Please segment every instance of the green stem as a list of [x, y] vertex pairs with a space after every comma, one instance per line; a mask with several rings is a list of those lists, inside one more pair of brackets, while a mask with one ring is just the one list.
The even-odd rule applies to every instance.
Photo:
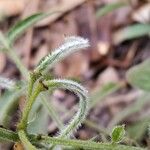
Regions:
[[68, 146], [77, 147], [85, 149], [96, 150], [146, 150], [146, 149], [130, 146], [121, 145], [117, 144], [111, 145], [113, 144], [102, 143], [98, 143], [90, 141], [76, 140], [64, 139], [60, 138], [56, 138], [52, 137], [42, 136], [40, 142], [46, 143], [49, 144], [59, 145]]
[[14, 50], [8, 49], [7, 50], [7, 55], [13, 60], [17, 67], [20, 71], [21, 73], [25, 78], [25, 79], [29, 79], [29, 75], [28, 71], [24, 65], [22, 63]]
[[6, 52], [6, 53], [10, 58], [11, 59], [12, 59], [21, 73], [25, 78], [25, 79], [29, 79], [29, 74], [27, 69], [23, 64], [16, 53], [14, 49], [13, 51], [12, 49], [4, 35], [0, 32], [0, 40], [2, 43], [4, 47], [4, 52]]
[[21, 130], [19, 130], [18, 133], [20, 139], [25, 149], [30, 150], [37, 150], [36, 147], [31, 144], [26, 135], [25, 131]]
[[[28, 88], [28, 100], [31, 94], [32, 94], [33, 86], [35, 82], [40, 75], [41, 74], [37, 74], [33, 72], [34, 73], [30, 73], [30, 76], [29, 75], [28, 71], [24, 66], [15, 52], [13, 51], [12, 50], [9, 45], [5, 37], [1, 34], [0, 35], [0, 42], [1, 40], [5, 48], [7, 55], [11, 56], [10, 57], [14, 62], [20, 71], [23, 76], [25, 76], [25, 79], [26, 77], [29, 81]], [[54, 119], [58, 125], [58, 127], [61, 127], [62, 129], [63, 125], [61, 121], [60, 122], [57, 116], [54, 114], [57, 114], [53, 111], [55, 110], [52, 110], [52, 107], [50, 108], [49, 109], [46, 103], [46, 100], [43, 100], [42, 103], [47, 109], [50, 114], [51, 118], [53, 116], [52, 120], [53, 119]], [[30, 81], [29, 78], [29, 77], [30, 77]]]
[[28, 100], [32, 94], [34, 83], [35, 83], [37, 79], [37, 75], [32, 72], [30, 74], [30, 79], [28, 85]]
[[12, 131], [2, 128], [0, 128], [0, 140], [2, 140], [10, 142], [15, 142], [19, 141], [19, 139], [18, 134]]
[[61, 88], [66, 89], [67, 89], [74, 92], [79, 98], [80, 99], [79, 104], [79, 109], [77, 113], [72, 120], [67, 126], [67, 127], [63, 129], [60, 133], [59, 137], [63, 137], [61, 138], [67, 137], [71, 135], [72, 135], [73, 131], [75, 131], [81, 124], [83, 122], [88, 111], [88, 101], [87, 92], [82, 86], [77, 83], [70, 80], [60, 79], [53, 79], [55, 80], [44, 81], [43, 83], [48, 87], [51, 89]]
[[18, 129], [20, 130], [21, 129], [26, 130], [28, 121], [28, 117], [31, 110], [32, 106], [40, 92], [44, 90], [45, 88], [42, 83], [38, 82], [33, 92], [33, 93], [29, 98], [26, 105], [25, 106], [21, 120], [19, 124], [18, 125]]
[[30, 140], [31, 142], [36, 144], [36, 143], [40, 144], [41, 143], [49, 144], [60, 145], [66, 146], [79, 147], [84, 149], [101, 150], [145, 150], [147, 149], [136, 147], [123, 145], [117, 144], [114, 145], [106, 143], [98, 143], [90, 141], [76, 140], [67, 139], [50, 137], [46, 136], [30, 135], [28, 136], [29, 138], [30, 139], [28, 140], [24, 131], [19, 131], [20, 136], [18, 137], [18, 134], [12, 131], [1, 128], [0, 129], [0, 139], [7, 141], [16, 142], [18, 142], [20, 137], [20, 139], [24, 138], [25, 142], [27, 138], [27, 144], [26, 142], [27, 145], [29, 141]]

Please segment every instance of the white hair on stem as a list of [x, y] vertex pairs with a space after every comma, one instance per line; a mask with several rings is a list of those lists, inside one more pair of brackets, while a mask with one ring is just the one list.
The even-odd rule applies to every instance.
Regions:
[[74, 117], [66, 127], [62, 130], [61, 131], [59, 135], [59, 137], [68, 137], [72, 135], [74, 131], [76, 131], [81, 124], [84, 120], [87, 114], [88, 110], [88, 102], [89, 100], [87, 94], [88, 96], [88, 93], [86, 89], [79, 84], [71, 80], [61, 79], [52, 79], [54, 80], [44, 81], [44, 84], [50, 88], [50, 89], [54, 89], [58, 88], [67, 89], [73, 92], [78, 96], [80, 101], [79, 104], [79, 109], [75, 116]]

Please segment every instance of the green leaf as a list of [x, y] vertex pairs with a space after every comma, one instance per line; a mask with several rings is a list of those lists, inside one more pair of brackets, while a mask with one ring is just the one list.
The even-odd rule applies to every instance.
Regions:
[[124, 28], [117, 31], [113, 34], [113, 38], [112, 38], [115, 45], [116, 43], [116, 45], [126, 40], [130, 40], [132, 39], [141, 37], [149, 34], [150, 32], [150, 25], [148, 24], [135, 24]]
[[72, 54], [73, 53], [85, 48], [89, 47], [89, 43], [88, 39], [85, 39], [81, 37], [77, 36], [69, 36], [71, 37], [66, 37], [64, 42], [61, 46], [56, 49], [52, 51], [53, 52], [49, 54], [42, 58], [41, 60], [35, 69], [34, 72], [39, 73], [40, 73], [49, 68], [51, 68], [57, 63], [66, 57]]
[[121, 125], [114, 127], [114, 128], [111, 134], [111, 139], [113, 143], [117, 143], [121, 142], [124, 137], [125, 133], [125, 126], [123, 125], [119, 126]]
[[140, 64], [135, 66], [136, 67], [132, 67], [127, 73], [127, 79], [129, 82], [130, 83], [134, 86], [141, 89], [146, 91], [150, 91], [150, 59], [147, 60]]
[[28, 17], [23, 20], [18, 22], [8, 31], [7, 36], [9, 43], [10, 44], [12, 44], [16, 38], [22, 34], [25, 30], [33, 25], [39, 21], [47, 17], [48, 16], [54, 14], [52, 13], [57, 13], [55, 12], [51, 13], [53, 12], [49, 13], [38, 13]]
[[113, 11], [115, 11], [115, 10], [127, 5], [125, 2], [118, 2], [116, 3], [112, 3], [105, 6], [99, 9], [96, 13], [96, 17], [98, 18], [103, 16]]

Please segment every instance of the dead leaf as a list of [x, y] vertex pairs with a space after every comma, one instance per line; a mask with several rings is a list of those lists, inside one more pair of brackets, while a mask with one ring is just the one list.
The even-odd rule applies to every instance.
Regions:
[[24, 1], [22, 0], [0, 0], [0, 14], [1, 14], [8, 17], [10, 16], [14, 16], [19, 14], [22, 13], [22, 12], [24, 8]]
[[54, 68], [55, 75], [56, 73], [58, 76], [65, 77], [78, 77], [84, 74], [86, 71], [88, 67], [88, 64], [85, 56], [81, 53], [75, 53], [77, 54], [72, 54], [74, 55], [70, 56], [62, 62], [61, 62], [57, 64], [56, 65]]
[[2, 53], [0, 53], [0, 74], [2, 72], [6, 64], [6, 56]]
[[132, 16], [133, 20], [134, 20], [141, 23], [150, 23], [150, 3], [148, 4], [146, 4], [141, 7], [132, 14]]
[[48, 11], [51, 10], [49, 11], [54, 12], [58, 11], [61, 13], [57, 13], [50, 16], [38, 23], [37, 26], [43, 26], [48, 25], [56, 20], [60, 17], [65, 13], [71, 10], [85, 2], [87, 0], [79, 0], [71, 1], [65, 0], [61, 0], [56, 3], [58, 4], [51, 6], [53, 7], [48, 7], [48, 10], [44, 10], [44, 11]]
[[103, 85], [111, 82], [118, 83], [119, 81], [119, 77], [117, 72], [114, 68], [110, 67], [109, 67], [103, 71], [100, 75], [98, 79], [98, 85]]

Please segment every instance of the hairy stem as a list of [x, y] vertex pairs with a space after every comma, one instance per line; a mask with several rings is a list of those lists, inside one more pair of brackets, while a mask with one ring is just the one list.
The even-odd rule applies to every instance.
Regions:
[[32, 106], [40, 92], [44, 90], [45, 88], [42, 83], [38, 82], [33, 92], [33, 93], [29, 98], [26, 105], [25, 106], [21, 120], [19, 124], [18, 125], [18, 129], [22, 129], [25, 130], [27, 126], [28, 118], [29, 114], [31, 110]]
[[44, 143], [59, 145], [68, 146], [77, 147], [85, 149], [94, 150], [146, 150], [146, 149], [130, 146], [121, 145], [117, 144], [112, 144], [102, 143], [98, 143], [90, 141], [77, 140], [73, 140], [60, 138], [56, 138], [52, 137], [42, 136], [40, 141]]
[[37, 150], [36, 147], [31, 144], [26, 135], [25, 131], [21, 130], [19, 130], [18, 133], [20, 139], [25, 149], [30, 150]]
[[70, 136], [73, 132], [74, 131], [79, 127], [84, 120], [88, 110], [88, 101], [87, 92], [82, 86], [77, 83], [70, 80], [60, 79], [56, 79], [52, 80], [42, 82], [45, 84], [45, 85], [51, 89], [61, 88], [70, 90], [71, 91], [72, 91], [78, 96], [80, 100], [79, 105], [79, 110], [75, 116], [72, 120], [68, 125], [68, 126], [61, 131], [59, 137], [66, 137]]
[[2, 128], [0, 128], [0, 140], [2, 140], [10, 142], [14, 142], [19, 141], [19, 139], [18, 134], [12, 131]]
[[[33, 135], [29, 135], [29, 140], [27, 139], [28, 143], [30, 140], [31, 142], [36, 144], [36, 143], [40, 144], [41, 143], [49, 144], [60, 145], [66, 146], [79, 147], [84, 149], [99, 150], [147, 150], [143, 148], [141, 148], [130, 146], [123, 145], [117, 144], [113, 144], [115, 145], [104, 143], [98, 143], [90, 141], [77, 140], [65, 139], [57, 137], [58, 138], [53, 137], [43, 136]], [[20, 136], [18, 137], [18, 134], [12, 131], [4, 129], [5, 128], [0, 128], [0, 139], [2, 140], [14, 142], [18, 142], [20, 137], [21, 140], [25, 135], [25, 139], [27, 138], [25, 133], [22, 131], [19, 132]]]
[[34, 83], [37, 81], [35, 80], [39, 80], [38, 79], [40, 75], [41, 74], [35, 74], [34, 72], [30, 72], [30, 79], [28, 85], [28, 100], [29, 98], [32, 94]]

